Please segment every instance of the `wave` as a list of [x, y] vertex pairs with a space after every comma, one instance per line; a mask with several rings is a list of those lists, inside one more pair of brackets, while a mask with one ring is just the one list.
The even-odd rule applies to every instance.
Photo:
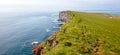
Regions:
[[53, 28], [61, 28], [59, 27], [53, 26]]
[[46, 32], [50, 32], [50, 29], [46, 29]]
[[34, 40], [31, 44], [34, 45], [36, 45], [40, 42], [35, 41]]
[[64, 24], [66, 22], [62, 21], [58, 21], [58, 19], [53, 19], [55, 20], [51, 21], [57, 24]]
[[55, 19], [51, 22], [57, 23], [58, 21], [58, 19]]

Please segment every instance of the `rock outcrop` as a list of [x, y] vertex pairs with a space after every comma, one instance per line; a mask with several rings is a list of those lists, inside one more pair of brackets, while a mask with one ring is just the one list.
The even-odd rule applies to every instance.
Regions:
[[[40, 45], [36, 45], [33, 49], [32, 51], [34, 55], [44, 55], [45, 51], [44, 51], [46, 48], [47, 47], [41, 44]], [[52, 48], [56, 46], [58, 43], [57, 39], [56, 41], [56, 36], [57, 32], [55, 32], [51, 37], [46, 40], [47, 44], [46, 45]]]
[[36, 45], [33, 49], [33, 51], [32, 49], [33, 54], [38, 55], [44, 55], [44, 47], [41, 45]]
[[56, 32], [46, 41], [48, 42], [48, 46], [53, 47], [55, 47], [58, 43], [58, 39], [57, 41], [56, 36], [57, 32]]
[[72, 18], [69, 11], [63, 11], [59, 13], [59, 17], [58, 21], [62, 21], [67, 22]]

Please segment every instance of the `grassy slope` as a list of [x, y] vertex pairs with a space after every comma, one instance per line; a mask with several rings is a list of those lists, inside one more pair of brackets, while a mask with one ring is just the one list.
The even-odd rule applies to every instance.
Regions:
[[120, 39], [119, 41], [120, 37], [120, 17], [118, 16], [116, 16], [112, 15], [113, 17], [112, 19], [108, 17], [111, 16], [107, 14], [88, 13], [80, 12], [73, 12], [69, 11], [69, 15], [70, 13], [73, 19], [62, 26], [62, 27], [58, 32], [56, 36], [58, 41], [59, 41], [59, 44], [55, 47], [51, 48], [48, 46], [47, 46], [45, 51], [46, 51], [45, 55], [77, 55], [81, 54], [86, 55], [90, 54], [93, 55], [99, 54], [104, 55], [102, 54], [107, 55], [111, 54], [114, 55], [119, 55], [120, 53], [119, 54], [120, 48]]

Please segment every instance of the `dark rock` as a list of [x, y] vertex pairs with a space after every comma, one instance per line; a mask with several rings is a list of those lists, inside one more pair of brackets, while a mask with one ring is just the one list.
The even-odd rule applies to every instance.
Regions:
[[33, 49], [32, 51], [34, 55], [44, 55], [44, 47], [41, 45], [36, 45]]

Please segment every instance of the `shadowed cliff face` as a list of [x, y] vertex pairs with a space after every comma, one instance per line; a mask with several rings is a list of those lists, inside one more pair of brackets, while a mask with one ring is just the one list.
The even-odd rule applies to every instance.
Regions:
[[36, 55], [44, 55], [44, 47], [41, 45], [37, 45], [33, 48], [32, 52]]
[[66, 22], [69, 21], [72, 17], [70, 15], [69, 11], [63, 11], [59, 13], [59, 17], [58, 21], [62, 21]]

